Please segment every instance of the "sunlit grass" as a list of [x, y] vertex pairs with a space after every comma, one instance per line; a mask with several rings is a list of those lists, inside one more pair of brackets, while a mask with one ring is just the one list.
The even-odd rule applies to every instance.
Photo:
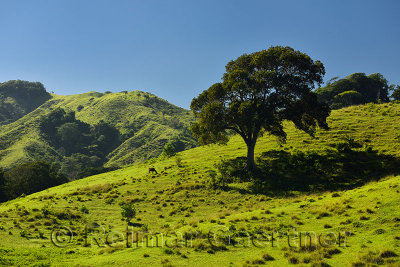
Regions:
[[[389, 176], [354, 189], [334, 192], [288, 192], [286, 196], [254, 194], [248, 191], [250, 183], [232, 183], [229, 190], [214, 190], [207, 187], [209, 173], [221, 159], [229, 159], [246, 155], [245, 143], [235, 135], [226, 146], [213, 145], [195, 148], [178, 154], [182, 161], [182, 166], [178, 168], [175, 157], [130, 166], [123, 169], [78, 180], [31, 195], [1, 204], [0, 232], [2, 264], [25, 265], [35, 262], [60, 266], [81, 265], [89, 266], [144, 265], [236, 266], [266, 264], [273, 266], [285, 266], [289, 264], [312, 266], [350, 266], [354, 263], [399, 265], [400, 248], [400, 176]], [[331, 130], [327, 132], [320, 131], [314, 139], [295, 129], [289, 122], [286, 126], [289, 141], [280, 148], [274, 137], [266, 136], [260, 138], [256, 147], [257, 156], [268, 150], [303, 151], [325, 151], [348, 135], [365, 144], [371, 145], [376, 152], [399, 156], [400, 141], [398, 140], [400, 108], [399, 104], [357, 106], [334, 111], [329, 119]], [[96, 222], [108, 231], [125, 231], [126, 222], [122, 221], [120, 203], [134, 202], [137, 212], [133, 231], [144, 231], [170, 233], [174, 231], [199, 233], [200, 238], [195, 240], [192, 247], [176, 248], [126, 248], [123, 242], [114, 247], [84, 247], [83, 229], [86, 224]], [[253, 233], [260, 230], [270, 233], [277, 231], [292, 233], [303, 231], [312, 231], [318, 234], [329, 232], [347, 234], [347, 247], [336, 245], [329, 247], [304, 248], [288, 247], [287, 239], [283, 238], [278, 247], [272, 247], [270, 243], [263, 248], [238, 246], [223, 244], [224, 248], [215, 249], [210, 246], [204, 235], [222, 226], [234, 237], [240, 232]], [[58, 224], [75, 228], [78, 235], [74, 242], [64, 248], [56, 248], [49, 240], [51, 230]], [[158, 175], [148, 174], [149, 166], [157, 168]], [[43, 216], [46, 209], [50, 211], [49, 215]], [[83, 212], [82, 205], [87, 209], [88, 213]], [[40, 237], [40, 230], [46, 239]]]

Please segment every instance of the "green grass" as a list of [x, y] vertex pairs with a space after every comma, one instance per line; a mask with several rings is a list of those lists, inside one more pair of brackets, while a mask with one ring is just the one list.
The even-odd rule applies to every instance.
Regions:
[[[266, 264], [273, 266], [284, 266], [296, 263], [301, 266], [350, 266], [354, 263], [399, 265], [400, 250], [400, 176], [390, 175], [350, 190], [309, 193], [295, 191], [264, 195], [251, 193], [249, 183], [230, 184], [227, 190], [213, 190], [207, 187], [209, 176], [208, 171], [215, 170], [214, 164], [223, 159], [231, 159], [246, 155], [245, 144], [238, 136], [234, 136], [226, 146], [214, 145], [194, 148], [177, 154], [182, 160], [181, 168], [176, 165], [176, 157], [154, 160], [150, 163], [140, 163], [115, 171], [85, 178], [4, 203], [0, 205], [0, 237], [2, 241], [0, 251], [1, 264], [18, 265], [23, 266], [33, 264], [64, 266], [164, 265], [182, 266], [248, 266]], [[330, 149], [345, 136], [350, 136], [365, 144], [372, 145], [377, 154], [399, 155], [399, 138], [400, 104], [382, 104], [351, 107], [333, 112], [329, 119], [331, 130], [327, 132], [318, 132], [314, 140], [287, 123], [288, 142], [281, 148], [273, 137], [265, 136], [259, 139], [256, 148], [256, 156], [271, 150], [323, 152]], [[132, 230], [169, 233], [166, 239], [172, 241], [172, 232], [177, 231], [184, 233], [197, 232], [199, 237], [193, 241], [193, 247], [175, 248], [158, 247], [126, 248], [124, 241], [111, 247], [84, 247], [84, 225], [95, 222], [109, 231], [125, 231], [126, 222], [122, 221], [120, 203], [134, 202], [137, 213]], [[206, 234], [217, 229], [229, 229], [229, 234], [238, 241], [241, 233], [255, 233], [260, 230], [270, 233], [277, 231], [292, 233], [296, 231], [313, 231], [318, 234], [332, 232], [346, 234], [347, 247], [336, 245], [325, 248], [319, 246], [309, 249], [288, 247], [287, 239], [282, 238], [278, 247], [272, 247], [270, 243], [262, 247], [226, 244], [218, 248], [212, 248], [206, 238]], [[77, 235], [73, 242], [62, 248], [54, 247], [49, 238], [54, 225], [64, 225], [74, 229]], [[147, 174], [149, 166], [157, 168], [159, 175]]]

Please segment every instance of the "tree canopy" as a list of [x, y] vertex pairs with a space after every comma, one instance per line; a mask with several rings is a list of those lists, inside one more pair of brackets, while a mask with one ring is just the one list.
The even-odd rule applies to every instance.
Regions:
[[66, 111], [61, 108], [57, 108], [45, 117], [40, 120], [40, 128], [42, 135], [60, 154], [64, 156], [60, 165], [60, 171], [70, 178], [76, 178], [79, 172], [88, 167], [99, 168], [106, 160], [107, 154], [120, 145], [121, 141], [120, 133], [116, 128], [101, 120], [101, 121], [94, 125], [90, 125], [75, 118], [75, 112], [71, 111]]
[[3, 95], [5, 97], [9, 97], [14, 98], [17, 102], [21, 104], [24, 109], [26, 109], [26, 112], [30, 112], [42, 104], [46, 101], [52, 97], [46, 90], [42, 83], [38, 82], [31, 82], [19, 80], [11, 80], [7, 82], [0, 83], [0, 95]]
[[321, 84], [325, 70], [323, 64], [319, 61], [314, 61], [306, 54], [289, 47], [278, 46], [250, 54], [244, 54], [226, 65], [226, 71], [223, 75], [221, 83], [216, 83], [192, 100], [191, 109], [199, 120], [190, 128], [201, 144], [220, 143], [227, 143], [229, 131], [234, 131], [242, 137], [247, 146], [247, 166], [249, 170], [255, 170], [254, 149], [258, 137], [266, 133], [276, 136], [283, 143], [286, 139], [286, 134], [283, 127], [283, 120], [289, 120], [294, 122], [295, 126], [311, 135], [314, 134], [317, 126], [327, 129], [326, 119], [330, 113], [329, 106], [318, 102], [316, 94], [312, 92], [316, 84]]
[[[354, 73], [342, 79], [337, 80], [336, 77], [328, 81], [327, 85], [316, 90], [319, 100], [328, 103], [333, 108], [340, 108], [352, 105], [363, 104], [372, 102], [376, 103], [381, 102], [389, 102], [389, 92], [391, 87], [381, 73], [377, 73], [371, 74], [367, 76], [365, 73]], [[336, 80], [333, 83], [332, 80]]]
[[12, 199], [18, 197], [22, 194], [31, 194], [45, 189], [51, 187], [61, 184], [67, 181], [63, 175], [58, 175], [54, 167], [44, 162], [32, 162], [30, 163], [24, 163], [17, 166], [11, 169], [4, 174], [4, 180], [0, 183], [4, 184], [2, 186], [3, 193], [7, 199]]
[[51, 98], [51, 96], [46, 90], [44, 86], [39, 82], [32, 82], [17, 80], [12, 80], [0, 84], [0, 124], [7, 124], [15, 121], [32, 111], [38, 107]]
[[391, 86], [393, 90], [393, 92], [391, 96], [393, 100], [400, 101], [400, 87], [399, 85], [395, 86], [397, 85], [391, 85]]

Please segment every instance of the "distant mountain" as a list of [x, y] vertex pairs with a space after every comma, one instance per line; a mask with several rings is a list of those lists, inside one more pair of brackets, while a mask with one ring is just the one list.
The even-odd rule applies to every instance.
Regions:
[[[75, 95], [62, 96], [54, 95], [33, 111], [28, 113], [40, 101], [18, 113], [19, 119], [4, 117], [10, 121], [14, 121], [0, 127], [0, 166], [7, 169], [21, 163], [40, 160], [58, 164], [60, 169], [71, 176], [87, 167], [97, 167], [103, 165], [107, 167], [120, 166], [143, 161], [161, 154], [165, 145], [169, 142], [174, 143], [177, 151], [188, 149], [198, 145], [189, 132], [189, 125], [194, 119], [190, 111], [176, 106], [152, 94], [139, 91], [117, 93], [104, 93], [92, 92]], [[18, 103], [24, 103], [24, 107], [28, 107], [21, 96]]]
[[32, 111], [49, 99], [51, 98], [51, 96], [40, 82], [32, 82], [17, 80], [11, 80], [11, 81], [0, 83], [0, 125], [9, 123], [14, 121], [20, 118], [26, 114]]

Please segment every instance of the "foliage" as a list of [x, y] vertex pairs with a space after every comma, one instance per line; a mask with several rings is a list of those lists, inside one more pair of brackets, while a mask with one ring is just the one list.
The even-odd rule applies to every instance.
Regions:
[[88, 214], [89, 212], [88, 208], [87, 207], [83, 205], [82, 207], [81, 205], [80, 211], [83, 213]]
[[397, 86], [393, 85], [392, 88], [393, 91], [391, 97], [393, 100], [400, 101], [400, 87], [398, 84]]
[[32, 111], [41, 105], [46, 101], [52, 97], [46, 90], [44, 86], [39, 82], [32, 82], [17, 80], [11, 80], [11, 81], [0, 83], [0, 124], [3, 123], [4, 124], [12, 122], [18, 119], [24, 115]]
[[324, 87], [319, 88], [315, 91], [318, 95], [319, 100], [328, 103], [331, 107], [335, 109], [353, 105], [368, 103], [389, 102], [389, 92], [391, 89], [387, 81], [382, 74], [378, 73], [371, 74], [367, 76], [365, 73], [354, 73], [343, 79], [336, 80], [335, 82], [329, 83]]
[[278, 137], [281, 142], [286, 141], [286, 134], [282, 124], [283, 120], [292, 120], [297, 127], [313, 136], [317, 125], [324, 128], [328, 128], [326, 120], [329, 114], [329, 109], [326, 105], [318, 103], [316, 95], [311, 92], [315, 85], [321, 83], [325, 72], [323, 64], [319, 61], [314, 61], [307, 55], [288, 47], [275, 46], [263, 51], [243, 55], [226, 65], [226, 72], [223, 76], [223, 82], [214, 84], [191, 101], [191, 109], [198, 118], [198, 122], [194, 122], [191, 129], [194, 135], [202, 144], [219, 143], [226, 143], [228, 139], [228, 130], [233, 131], [239, 134], [244, 140], [247, 146], [248, 153], [247, 158], [247, 167], [250, 171], [255, 169], [254, 156], [254, 150], [258, 137], [262, 136], [264, 132]]
[[352, 90], [351, 91], [347, 91], [340, 93], [334, 97], [336, 102], [336, 106], [335, 107], [343, 106], [348, 106], [356, 104], [360, 104], [362, 101], [362, 94], [356, 91]]
[[[33, 160], [44, 160], [48, 162], [58, 162], [61, 167], [63, 161], [75, 154], [81, 154], [90, 157], [95, 156], [100, 158], [105, 167], [127, 165], [136, 162], [141, 162], [160, 155], [166, 143], [171, 142], [175, 147], [177, 152], [198, 146], [198, 144], [188, 129], [194, 117], [189, 111], [178, 107], [152, 94], [138, 91], [132, 91], [125, 94], [117, 93], [105, 94], [96, 92], [92, 92], [76, 95], [61, 96], [55, 95], [38, 108], [22, 117], [15, 123], [0, 126], [0, 167], [10, 168], [24, 162], [29, 162]], [[71, 147], [64, 145], [60, 139], [63, 128], [58, 135], [56, 130], [65, 123], [72, 123], [79, 128], [81, 135], [76, 144]], [[21, 108], [14, 99], [6, 98], [4, 109], [11, 111], [9, 104], [17, 109]], [[75, 168], [76, 175], [83, 168]], [[143, 105], [143, 101], [148, 101], [149, 107]], [[0, 101], [0, 118], [1, 114], [1, 99]], [[47, 119], [48, 124], [43, 123]], [[11, 117], [7, 114], [6, 119]]]
[[[344, 153], [348, 153], [352, 151], [352, 149], [362, 147], [362, 145], [353, 138], [349, 136], [347, 136], [342, 139], [344, 140], [335, 144], [335, 148], [339, 151], [338, 152]], [[368, 148], [367, 151], [370, 152], [372, 151], [372, 148]]]
[[78, 153], [75, 153], [68, 157], [64, 157], [62, 161], [59, 164], [59, 172], [64, 174], [70, 179], [77, 179], [86, 173], [84, 170], [88, 168], [93, 168], [97, 170], [101, 171], [103, 162], [103, 159], [96, 156], [90, 156]]
[[45, 137], [64, 157], [60, 164], [60, 170], [70, 178], [76, 178], [79, 172], [86, 168], [99, 168], [106, 160], [106, 156], [121, 143], [119, 131], [107, 123], [102, 121], [92, 126], [75, 118], [75, 113], [72, 111], [67, 112], [63, 109], [57, 108], [50, 113], [47, 117], [43, 118], [40, 123], [40, 128], [42, 133]]
[[221, 160], [221, 162], [215, 165], [219, 173], [220, 177], [220, 179], [226, 183], [231, 183], [237, 181], [249, 181], [251, 178], [251, 173], [249, 173], [246, 167], [247, 158], [243, 157], [236, 157], [238, 158], [227, 160]]
[[175, 161], [176, 165], [181, 168], [182, 166], [183, 168], [183, 164], [182, 159], [180, 156], [176, 156]]
[[176, 153], [175, 148], [172, 144], [168, 142], [164, 147], [162, 155], [163, 155], [167, 157], [171, 157], [175, 155]]
[[25, 163], [11, 169], [4, 173], [4, 193], [7, 199], [13, 199], [23, 194], [31, 194], [66, 182], [65, 177], [57, 174], [55, 168], [44, 162], [34, 162], [30, 163]]
[[121, 213], [122, 217], [126, 219], [128, 223], [136, 216], [136, 210], [133, 204], [134, 203], [127, 203], [129, 204], [125, 204], [121, 205], [121, 209], [122, 209]]
[[[400, 161], [398, 158], [386, 155], [381, 155], [361, 150], [347, 151], [344, 153], [327, 150], [321, 153], [311, 152], [299, 152], [290, 153], [282, 151], [275, 151], [265, 152], [259, 160], [259, 164], [261, 170], [259, 176], [255, 178], [261, 183], [256, 184], [264, 189], [268, 188], [276, 190], [299, 190], [310, 191], [347, 189], [362, 185], [369, 181], [374, 180], [386, 175], [395, 174], [400, 174]], [[257, 191], [262, 188], [256, 188]]]
[[[133, 264], [146, 265], [160, 265], [160, 254], [163, 258], [163, 263], [184, 266], [190, 261], [202, 266], [217, 265], [253, 265], [269, 264], [268, 259], [274, 258], [273, 265], [286, 266], [292, 257], [298, 258], [299, 265], [318, 266], [346, 266], [353, 263], [393, 265], [399, 265], [400, 248], [396, 245], [400, 239], [398, 226], [400, 219], [400, 176], [394, 176], [400, 154], [397, 138], [400, 104], [386, 103], [357, 106], [333, 111], [329, 119], [330, 131], [317, 131], [314, 139], [296, 129], [291, 122], [283, 124], [287, 133], [287, 143], [280, 147], [273, 136], [265, 135], [258, 140], [255, 155], [261, 158], [257, 165], [263, 170], [263, 161], [273, 161], [280, 172], [301, 185], [300, 179], [296, 178], [298, 170], [303, 177], [301, 181], [307, 182], [306, 176], [325, 167], [316, 166], [319, 161], [325, 166], [332, 164], [323, 160], [336, 159], [333, 186], [324, 192], [299, 191], [287, 181], [288, 187], [267, 183], [275, 180], [272, 174], [261, 184], [260, 193], [254, 193], [257, 189], [252, 181], [227, 183], [224, 188], [219, 183], [215, 190], [207, 188], [210, 170], [214, 170], [217, 178], [220, 174], [213, 164], [220, 161], [245, 157], [246, 153], [240, 136], [232, 136], [226, 146], [210, 145], [184, 151], [179, 154], [185, 164], [185, 168], [177, 168], [174, 158], [159, 159], [153, 166], [161, 173], [153, 178], [148, 173], [148, 164], [131, 165], [112, 173], [99, 175], [78, 180], [5, 203], [0, 204], [1, 223], [5, 230], [0, 230], [2, 245], [0, 249], [0, 261], [5, 266], [29, 266], [33, 262], [63, 265], [128, 266]], [[296, 234], [305, 231], [313, 231], [323, 239], [326, 232], [332, 232], [346, 240], [348, 247], [338, 242], [329, 247], [296, 246]], [[55, 224], [68, 226], [75, 235], [69, 246], [60, 248], [48, 244]], [[174, 254], [163, 254], [164, 249], [151, 247], [152, 241], [156, 242], [153, 233], [161, 231], [157, 238], [172, 245], [176, 239], [174, 232], [189, 237], [186, 247], [171, 248]], [[343, 141], [344, 136], [349, 136], [361, 144], [372, 146], [377, 153], [364, 153], [364, 148], [353, 148], [351, 153], [339, 153], [335, 148], [335, 143]], [[134, 233], [139, 232], [139, 243], [149, 237], [149, 246], [143, 246], [139, 249], [122, 249], [126, 242], [119, 242], [118, 237], [111, 234], [118, 231], [137, 239]], [[118, 202], [134, 203], [137, 213], [126, 234], [126, 221], [122, 221]], [[93, 245], [80, 249], [84, 245], [85, 233], [82, 225], [97, 221], [99, 233], [93, 236]], [[108, 240], [113, 243], [105, 248], [97, 247], [96, 238], [100, 244], [104, 228], [110, 234]], [[262, 242], [263, 249], [248, 242], [247, 232]], [[208, 239], [210, 232], [217, 235], [217, 249], [212, 248]], [[63, 218], [55, 215], [68, 212], [80, 214], [82, 218]], [[270, 239], [267, 234], [272, 234], [280, 249], [268, 249]], [[45, 218], [40, 210], [47, 205], [51, 204], [51, 213]], [[338, 186], [339, 190], [333, 189], [341, 176], [350, 183]], [[90, 210], [90, 214], [82, 214], [79, 210], [83, 204]], [[18, 234], [24, 229], [29, 233], [29, 241]], [[40, 239], [35, 227], [44, 232], [45, 240]], [[302, 163], [310, 167], [310, 174], [302, 170]], [[371, 181], [360, 187], [350, 188], [372, 179], [380, 181]], [[287, 161], [299, 163], [280, 166]], [[109, 205], [104, 206], [108, 199], [115, 200]], [[267, 150], [273, 154], [262, 156]], [[308, 185], [324, 184], [317, 181]], [[293, 246], [288, 246], [288, 235], [291, 242]], [[151, 233], [143, 233], [149, 227]], [[193, 243], [189, 238], [193, 232]], [[307, 187], [314, 191], [316, 186]], [[375, 253], [369, 257], [369, 251]], [[313, 162], [310, 166], [306, 160]], [[244, 253], [234, 253], [239, 250]]]

